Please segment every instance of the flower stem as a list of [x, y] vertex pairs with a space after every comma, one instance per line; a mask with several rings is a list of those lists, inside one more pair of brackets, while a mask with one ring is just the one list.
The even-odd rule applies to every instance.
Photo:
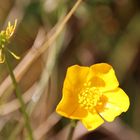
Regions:
[[70, 129], [67, 140], [72, 140], [74, 131], [77, 123], [77, 120], [71, 120], [71, 124]]
[[20, 91], [19, 87], [15, 78], [15, 75], [14, 75], [9, 59], [10, 61], [9, 56], [8, 52], [9, 53], [6, 49], [7, 48], [4, 49], [5, 56], [5, 60], [9, 73], [10, 76], [14, 86], [16, 95], [21, 105], [21, 109], [20, 110], [22, 114], [25, 121], [25, 126], [27, 130], [28, 134], [29, 140], [33, 140], [32, 129], [31, 128], [28, 113], [27, 115], [25, 104], [21, 94]]

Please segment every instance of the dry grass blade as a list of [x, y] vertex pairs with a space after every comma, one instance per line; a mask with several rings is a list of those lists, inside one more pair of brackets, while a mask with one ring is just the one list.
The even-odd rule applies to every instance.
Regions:
[[[8, 114], [19, 109], [20, 108], [20, 104], [18, 99], [15, 99], [5, 104], [1, 105], [0, 110], [0, 115], [3, 116]], [[34, 85], [23, 94], [23, 96], [22, 96], [25, 103], [28, 103], [32, 97], [33, 94], [36, 88], [36, 82]]]
[[62, 118], [55, 113], [52, 113], [45, 122], [42, 123], [34, 132], [34, 134], [35, 140], [40, 140], [53, 126]]
[[[34, 43], [34, 44], [30, 50], [18, 65], [15, 69], [14, 72], [14, 73], [16, 77], [17, 82], [21, 80], [20, 79], [24, 76], [25, 73], [33, 62], [38, 58], [40, 54], [39, 55], [38, 50], [37, 48], [42, 44], [44, 37], [43, 39], [44, 33], [43, 34], [41, 29], [38, 34]], [[3, 82], [0, 86], [0, 96], [2, 96], [2, 95], [9, 87], [12, 83], [11, 78], [10, 80], [10, 76], [8, 76]]]
[[[16, 68], [15, 67], [14, 73], [17, 81], [21, 81], [20, 80], [31, 65], [32, 63], [36, 61], [39, 56], [46, 51], [49, 46], [52, 45], [55, 40], [61, 32], [63, 29], [65, 25], [75, 11], [78, 7], [80, 4], [82, 0], [77, 0], [77, 1], [73, 7], [70, 11], [61, 22], [54, 27], [50, 32], [47, 37], [47, 39], [43, 45], [41, 46], [42, 43], [40, 43], [37, 47], [35, 43], [32, 48], [31, 48], [27, 54], [22, 60]], [[10, 77], [8, 76], [3, 82], [0, 86], [0, 96], [2, 96], [2, 95], [8, 88], [12, 83]], [[39, 40], [42, 40], [42, 38], [39, 38]]]

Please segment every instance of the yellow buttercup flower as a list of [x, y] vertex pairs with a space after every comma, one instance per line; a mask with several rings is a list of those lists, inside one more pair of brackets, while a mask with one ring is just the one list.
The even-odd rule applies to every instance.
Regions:
[[84, 125], [88, 130], [92, 130], [104, 123], [104, 120], [110, 122], [114, 120], [116, 116], [120, 115], [122, 112], [126, 112], [128, 110], [129, 106], [129, 98], [124, 91], [120, 88], [119, 89], [119, 84], [114, 71], [111, 65], [104, 63], [98, 63], [100, 64], [95, 64], [89, 67], [86, 67], [75, 65], [68, 68], [66, 76], [63, 87], [63, 96], [61, 100], [56, 109], [56, 112], [63, 116], [67, 117], [68, 118], [81, 120]]
[[[17, 24], [17, 20], [16, 19], [14, 25], [11, 25], [10, 21], [9, 23], [8, 21], [8, 25], [6, 29], [1, 31], [0, 34], [0, 63], [3, 63], [5, 59], [4, 48], [5, 46], [9, 41], [15, 30]], [[7, 48], [7, 51], [13, 56], [17, 59], [19, 59], [19, 57], [12, 52]]]

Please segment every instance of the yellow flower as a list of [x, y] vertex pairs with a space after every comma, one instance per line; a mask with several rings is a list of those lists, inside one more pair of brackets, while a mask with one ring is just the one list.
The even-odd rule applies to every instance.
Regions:
[[10, 21], [9, 23], [8, 21], [8, 25], [6, 29], [1, 31], [0, 34], [0, 45], [3, 47], [2, 45], [6, 45], [4, 44], [7, 43], [13, 34], [15, 30], [17, 24], [17, 20], [16, 19], [14, 25], [11, 25]]
[[104, 120], [110, 122], [114, 120], [116, 116], [120, 115], [122, 112], [126, 112], [128, 110], [129, 106], [129, 99], [125, 92], [120, 88], [118, 87], [119, 85], [118, 81], [115, 75], [115, 73], [113, 69], [109, 64], [104, 63], [100, 63], [90, 66], [91, 67], [86, 67], [75, 65], [68, 68], [66, 76], [63, 87], [63, 96], [61, 100], [56, 109], [56, 112], [63, 116], [67, 117], [68, 118], [81, 120], [84, 125], [88, 130], [92, 130], [104, 123]]
[[[4, 48], [5, 46], [9, 41], [15, 30], [17, 24], [17, 20], [16, 19], [14, 25], [11, 25], [10, 21], [9, 23], [8, 21], [8, 25], [6, 29], [1, 31], [0, 34], [0, 63], [3, 63], [5, 59]], [[7, 51], [13, 56], [17, 59], [19, 59], [19, 57], [17, 56], [7, 48]]]

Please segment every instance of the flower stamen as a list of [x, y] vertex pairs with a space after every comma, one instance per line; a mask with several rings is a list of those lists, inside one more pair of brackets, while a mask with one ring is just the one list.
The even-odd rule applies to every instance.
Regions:
[[89, 111], [93, 111], [94, 107], [96, 107], [97, 104], [100, 103], [100, 99], [102, 95], [102, 94], [98, 88], [94, 87], [91, 86], [90, 81], [89, 83], [85, 83], [84, 86], [78, 95], [78, 101], [81, 107], [82, 107]]

